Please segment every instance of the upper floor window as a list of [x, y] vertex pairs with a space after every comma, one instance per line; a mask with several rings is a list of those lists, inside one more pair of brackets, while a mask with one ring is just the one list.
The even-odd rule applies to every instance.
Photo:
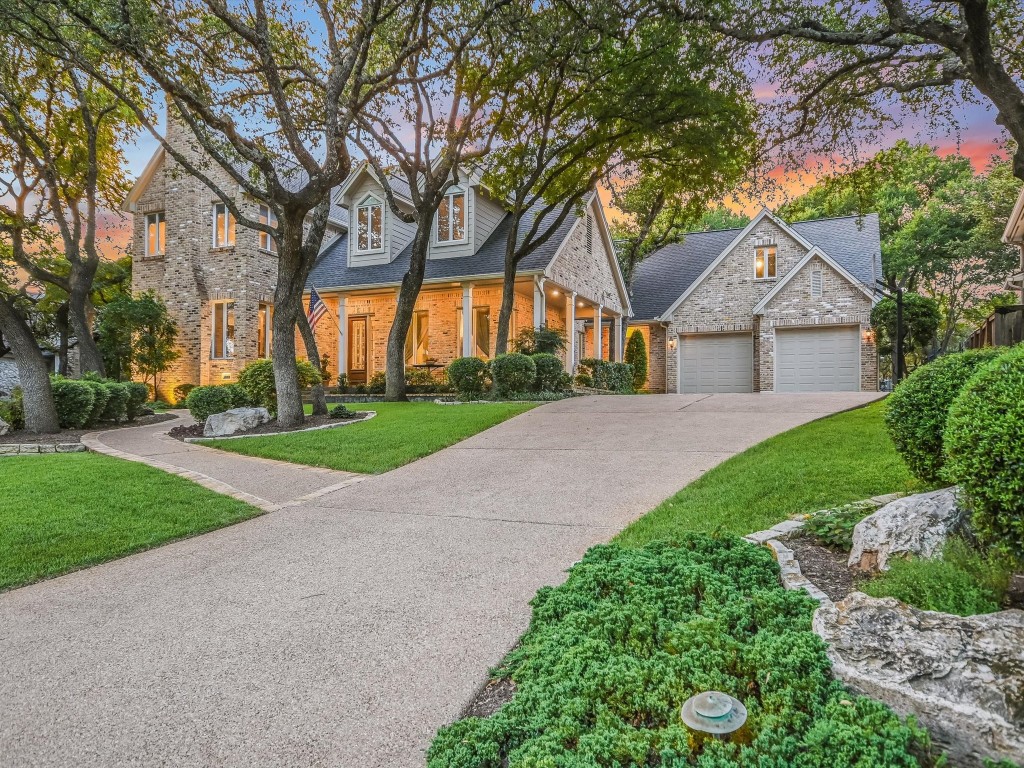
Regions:
[[[278, 225], [277, 214], [267, 205], [259, 204], [259, 219], [260, 223], [269, 225], [272, 228], [276, 229]], [[259, 245], [260, 249], [276, 254], [278, 249], [276, 239], [267, 232], [259, 231]]]
[[261, 358], [272, 358], [272, 341], [273, 305], [268, 303], [260, 303], [258, 308], [257, 347], [257, 355]]
[[215, 359], [228, 359], [234, 357], [235, 347], [235, 305], [233, 301], [224, 301], [212, 303], [212, 320], [211, 357]]
[[465, 193], [461, 191], [456, 191], [448, 194], [443, 198], [437, 212], [436, 240], [440, 243], [465, 241], [466, 237], [465, 216]]
[[226, 247], [235, 245], [235, 220], [233, 215], [224, 203], [216, 203], [213, 207], [213, 247]]
[[380, 250], [383, 246], [383, 207], [381, 202], [373, 197], [369, 197], [357, 207], [357, 236], [356, 251], [365, 252]]
[[755, 247], [755, 279], [761, 279], [776, 278], [777, 249], [775, 245], [759, 245]]
[[823, 276], [821, 268], [813, 268], [810, 274], [810, 291], [812, 297], [821, 297], [823, 292]]
[[145, 257], [156, 257], [164, 255], [165, 251], [165, 242], [166, 228], [165, 213], [163, 211], [147, 214], [145, 217]]

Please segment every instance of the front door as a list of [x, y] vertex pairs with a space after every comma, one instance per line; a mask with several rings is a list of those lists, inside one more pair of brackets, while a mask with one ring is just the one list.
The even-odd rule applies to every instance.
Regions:
[[365, 384], [368, 380], [368, 335], [367, 316], [349, 318], [348, 325], [348, 379], [351, 384]]

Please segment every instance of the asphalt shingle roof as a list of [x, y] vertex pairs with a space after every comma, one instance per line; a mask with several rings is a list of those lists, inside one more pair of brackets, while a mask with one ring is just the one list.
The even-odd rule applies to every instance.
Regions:
[[[722, 253], [743, 229], [736, 229], [689, 233], [683, 242], [665, 246], [648, 256], [636, 269], [631, 290], [631, 300], [635, 319], [647, 320], [659, 317], [677, 300]], [[872, 288], [881, 274], [880, 238], [877, 213], [793, 223], [789, 226], [812, 244], [820, 248], [865, 286]]]
[[[398, 285], [409, 267], [411, 255], [411, 242], [392, 262], [385, 264], [348, 267], [347, 232], [327, 245], [314, 266], [307, 282], [307, 289], [314, 284], [318, 290], [334, 288], [349, 288], [361, 286]], [[507, 214], [476, 253], [463, 257], [427, 260], [424, 280], [456, 280], [470, 277], [503, 273], [505, 245], [512, 218]], [[579, 215], [572, 212], [545, 243], [523, 259], [519, 266], [519, 273], [542, 272], [551, 261]], [[529, 215], [522, 220], [518, 237], [522, 240], [534, 221]], [[557, 211], [546, 217], [552, 222], [557, 216]]]

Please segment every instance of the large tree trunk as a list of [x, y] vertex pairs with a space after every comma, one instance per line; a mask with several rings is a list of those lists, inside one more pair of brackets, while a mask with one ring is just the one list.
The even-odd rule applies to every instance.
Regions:
[[0, 329], [14, 354], [22, 389], [26, 430], [37, 433], [56, 433], [61, 430], [55, 406], [46, 362], [26, 320], [13, 304], [13, 299], [0, 296]]
[[69, 368], [69, 349], [70, 345], [69, 341], [70, 331], [68, 308], [66, 302], [56, 311], [56, 324], [58, 332], [58, 372], [63, 375], [67, 375]]
[[[389, 334], [386, 357], [386, 401], [407, 401], [405, 375], [405, 347], [416, 303], [423, 281], [431, 228], [429, 224], [421, 224], [417, 229], [413, 242], [409, 269], [403, 277], [396, 308], [395, 318]], [[425, 217], [427, 222], [431, 221], [431, 217]]]
[[513, 225], [509, 238], [506, 242], [506, 247], [502, 297], [498, 318], [497, 337], [495, 347], [495, 354], [505, 354], [508, 350], [508, 341], [511, 325], [511, 319], [514, 308], [515, 290], [515, 283], [517, 268], [515, 249], [515, 240], [518, 227]]
[[89, 372], [95, 372], [101, 376], [105, 375], [103, 359], [93, 335], [92, 325], [88, 316], [89, 293], [95, 273], [95, 268], [90, 273], [82, 268], [77, 269], [72, 264], [72, 290], [69, 295], [68, 306], [68, 314], [72, 330], [76, 338], [79, 352], [79, 375]]
[[[305, 313], [300, 311], [297, 320], [298, 327], [304, 343], [308, 359], [317, 370], [321, 370], [321, 359], [319, 354], [314, 332], [310, 326]], [[325, 393], [325, 388], [322, 382], [312, 387], [312, 415], [328, 416], [328, 410]]]
[[278, 280], [275, 292], [272, 351], [278, 411], [277, 420], [282, 427], [300, 427], [304, 420], [304, 411], [298, 379], [294, 330], [302, 309], [302, 297], [306, 276], [302, 266], [303, 259], [302, 238], [302, 217], [296, 222], [281, 221], [282, 234], [278, 264]]

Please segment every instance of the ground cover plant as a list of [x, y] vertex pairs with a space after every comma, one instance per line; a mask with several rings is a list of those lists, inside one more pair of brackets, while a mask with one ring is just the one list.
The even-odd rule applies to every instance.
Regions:
[[[530, 629], [495, 674], [515, 681], [515, 697], [488, 719], [469, 717], [440, 730], [428, 753], [428, 768], [524, 768], [538, 766], [644, 766], [659, 768], [755, 766], [889, 768], [933, 765], [926, 734], [876, 701], [853, 695], [832, 678], [824, 642], [810, 631], [814, 604], [803, 592], [783, 590], [771, 552], [730, 537], [691, 535], [673, 543], [659, 542], [635, 550], [607, 544], [592, 548], [560, 587], [543, 587], [534, 599]], [[698, 738], [679, 721], [680, 706], [690, 696], [705, 690], [721, 690], [742, 700], [750, 713], [747, 724], [728, 741]]]
[[[146, 465], [93, 454], [67, 454], [0, 458], [0, 589], [6, 589], [112, 559], [187, 536], [205, 532], [261, 514], [259, 509]], [[74, 489], [56, 497], [53, 489]]]
[[771, 438], [725, 461], [629, 526], [616, 540], [634, 546], [688, 531], [723, 531], [744, 534], [768, 528], [790, 516], [843, 505], [883, 493], [926, 491], [912, 476], [896, 451], [883, 425], [881, 403], [874, 403], [862, 408], [830, 416], [801, 426]]
[[375, 418], [339, 429], [331, 429], [242, 439], [203, 441], [205, 445], [242, 454], [360, 473], [378, 473], [390, 470], [440, 450], [534, 407], [536, 403], [520, 402], [443, 405], [422, 402], [394, 403], [376, 402], [355, 407], [359, 410], [372, 410], [378, 414]]
[[802, 532], [813, 536], [825, 546], [839, 550], [849, 552], [853, 546], [853, 533], [857, 524], [879, 508], [872, 503], [855, 502], [838, 507], [815, 511], [807, 516]]

